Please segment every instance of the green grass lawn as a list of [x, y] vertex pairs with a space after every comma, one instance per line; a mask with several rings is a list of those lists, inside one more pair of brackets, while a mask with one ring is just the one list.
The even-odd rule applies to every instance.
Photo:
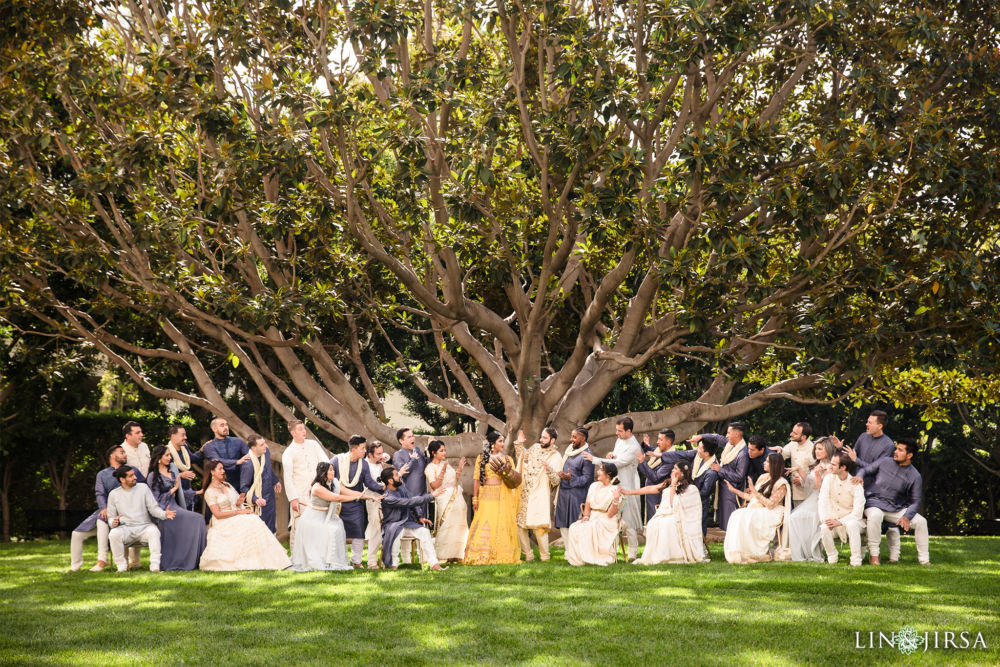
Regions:
[[[713, 544], [710, 564], [646, 567], [627, 565], [575, 568], [566, 565], [557, 549], [553, 562], [491, 567], [453, 567], [442, 573], [415, 570], [298, 574], [289, 572], [245, 573], [68, 573], [68, 541], [0, 544], [0, 664], [269, 664], [282, 666], [303, 663], [352, 664], [496, 663], [625, 665], [892, 664], [1000, 664], [1000, 538], [932, 538], [930, 568], [917, 566], [913, 538], [903, 538], [903, 564], [856, 568], [840, 565], [781, 563], [735, 566], [724, 563], [720, 544]], [[855, 633], [893, 632], [908, 624], [944, 639], [944, 631], [982, 633], [988, 650], [933, 650], [907, 657], [891, 647], [857, 650]], [[87, 567], [94, 561], [94, 542], [88, 541]]]

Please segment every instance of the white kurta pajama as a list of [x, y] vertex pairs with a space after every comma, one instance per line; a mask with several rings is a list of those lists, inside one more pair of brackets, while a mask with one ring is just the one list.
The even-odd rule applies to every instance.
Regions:
[[[864, 489], [862, 485], [853, 483], [851, 475], [842, 481], [835, 472], [824, 477], [818, 498], [818, 518], [820, 522], [820, 530], [821, 540], [827, 555], [828, 562], [833, 564], [837, 562], [839, 555], [834, 542], [835, 537], [850, 544], [850, 562], [852, 566], [860, 566], [863, 560], [864, 548], [861, 539], [861, 533], [864, 527], [863, 516], [865, 505]], [[842, 525], [830, 529], [824, 522], [829, 519], [838, 519]]]
[[[378, 551], [382, 543], [381, 507], [379, 501], [366, 500], [367, 524], [365, 534], [365, 541], [367, 549], [367, 560], [369, 569], [378, 568]], [[373, 463], [366, 456], [364, 460], [372, 479], [379, 481], [384, 466], [379, 463]]]
[[[290, 549], [294, 547], [294, 543], [296, 532], [296, 521], [305, 511], [310, 502], [311, 488], [317, 473], [317, 464], [329, 461], [319, 442], [311, 439], [306, 439], [301, 443], [292, 442], [282, 453], [283, 487], [289, 503], [289, 520], [290, 534], [289, 541]], [[291, 505], [296, 499], [300, 503], [300, 512], [295, 512]]]
[[[790, 461], [789, 468], [796, 468], [807, 472], [815, 460], [814, 455], [815, 445], [809, 438], [804, 443], [790, 442], [782, 449], [782, 456], [786, 461]], [[792, 499], [793, 505], [796, 506], [809, 495], [806, 484], [805, 474], [800, 472], [803, 478], [801, 487], [791, 482]]]
[[[551, 489], [558, 488], [560, 480], [558, 473], [562, 468], [563, 463], [562, 458], [553, 444], [544, 449], [539, 442], [526, 450], [519, 452], [519, 465], [522, 478], [520, 504], [517, 518], [519, 539], [521, 550], [528, 562], [534, 558], [530, 543], [530, 531], [534, 533], [539, 546], [540, 558], [544, 561], [549, 560], [548, 533], [552, 526], [552, 515], [553, 503]], [[543, 463], [549, 465], [547, 471]]]
[[[635, 437], [631, 437], [625, 440], [617, 439], [613, 450], [614, 458], [594, 458], [594, 463], [613, 463], [618, 469], [617, 477], [623, 490], [633, 490], [638, 489], [640, 484], [637, 466], [643, 455], [641, 447]], [[625, 530], [628, 543], [628, 556], [630, 560], [636, 558], [638, 551], [638, 532], [642, 527], [640, 504], [638, 497], [634, 496], [625, 496], [620, 510], [622, 517], [622, 523]]]
[[133, 447], [126, 441], [122, 441], [121, 446], [126, 454], [126, 464], [137, 469], [141, 473], [143, 477], [147, 477], [149, 473], [151, 458], [150, 448], [145, 442], [141, 442], [137, 447]]
[[128, 569], [125, 556], [125, 547], [140, 544], [147, 544], [150, 552], [150, 571], [159, 571], [161, 556], [160, 532], [152, 518], [166, 520], [165, 511], [158, 505], [147, 484], [137, 484], [130, 489], [122, 487], [116, 488], [109, 494], [107, 506], [109, 523], [113, 523], [116, 517], [119, 525], [110, 529], [108, 537], [113, 559], [118, 571], [122, 572]]

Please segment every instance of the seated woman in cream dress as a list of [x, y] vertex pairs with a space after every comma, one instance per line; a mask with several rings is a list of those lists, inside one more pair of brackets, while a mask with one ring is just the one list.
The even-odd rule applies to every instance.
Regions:
[[617, 479], [617, 467], [610, 463], [602, 463], [597, 468], [595, 474], [596, 481], [590, 486], [580, 519], [569, 526], [565, 547], [565, 560], [572, 565], [591, 564], [605, 566], [615, 563], [620, 531], [620, 520], [619, 511], [625, 499]]
[[443, 486], [447, 491], [435, 498], [436, 517], [434, 531], [435, 549], [438, 559], [444, 561], [461, 561], [464, 557], [469, 530], [467, 515], [467, 506], [460, 480], [466, 460], [463, 456], [459, 461], [456, 469], [448, 463], [446, 450], [442, 440], [432, 440], [428, 446], [428, 453], [432, 460], [425, 468], [425, 476], [431, 491]]
[[823, 478], [831, 471], [831, 457], [837, 450], [829, 437], [816, 440], [814, 450], [814, 463], [806, 470], [801, 472], [802, 485], [807, 495], [792, 511], [787, 520], [792, 561], [825, 562], [820, 547], [821, 540], [818, 501]]
[[289, 568], [291, 562], [285, 550], [254, 510], [240, 506], [239, 496], [234, 488], [226, 482], [224, 466], [220, 460], [212, 459], [205, 463], [206, 479], [204, 501], [213, 513], [207, 536], [207, 545], [200, 559], [200, 569], [220, 571], [253, 570], [279, 570]]
[[307, 504], [296, 524], [296, 536], [292, 553], [292, 569], [299, 571], [326, 570], [354, 570], [353, 566], [348, 562], [346, 554], [346, 535], [344, 524], [339, 515], [341, 503], [352, 502], [371, 497], [370, 493], [360, 492], [342, 487], [335, 476], [333, 466], [324, 460], [318, 464]]
[[[633, 563], [649, 565], [664, 563], [691, 563], [704, 561], [705, 551], [702, 532], [702, 504], [699, 489], [691, 482], [691, 464], [686, 461], [680, 461], [674, 465], [669, 479], [660, 484], [648, 486], [635, 490], [623, 490], [624, 495], [641, 495], [663, 493], [662, 498], [655, 514], [649, 519], [646, 529], [646, 543], [642, 556]], [[669, 481], [669, 490], [663, 491]]]
[[[791, 496], [788, 482], [783, 478], [785, 467], [782, 454], [771, 453], [765, 461], [764, 472], [759, 478], [756, 485], [748, 484], [748, 491], [739, 491], [726, 482], [737, 497], [750, 502], [746, 507], [735, 510], [730, 517], [724, 540], [724, 554], [729, 563], [743, 564], [773, 560], [769, 546], [776, 536], [777, 528], [791, 511]], [[782, 547], [787, 548], [787, 531], [782, 531]]]

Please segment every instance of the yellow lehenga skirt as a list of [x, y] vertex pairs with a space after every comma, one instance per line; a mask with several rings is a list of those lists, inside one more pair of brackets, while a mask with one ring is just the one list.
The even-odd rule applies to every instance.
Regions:
[[478, 507], [470, 527], [463, 563], [467, 565], [502, 564], [519, 563], [521, 554], [518, 538], [516, 521], [520, 492], [519, 488], [511, 489], [500, 483], [500, 485], [480, 487]]

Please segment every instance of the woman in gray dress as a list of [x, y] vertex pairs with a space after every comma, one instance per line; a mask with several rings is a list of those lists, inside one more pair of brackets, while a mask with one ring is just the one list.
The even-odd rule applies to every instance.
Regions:
[[335, 477], [332, 465], [328, 462], [320, 462], [317, 466], [316, 475], [310, 488], [308, 503], [297, 523], [292, 555], [292, 569], [298, 571], [327, 570], [353, 570], [346, 556], [346, 534], [344, 524], [339, 515], [341, 502], [354, 502], [366, 497], [363, 493], [342, 487]]
[[207, 528], [203, 516], [187, 510], [180, 479], [180, 472], [172, 462], [172, 456], [167, 447], [162, 445], [154, 448], [151, 457], [151, 468], [147, 483], [159, 506], [165, 510], [170, 509], [176, 511], [176, 516], [173, 520], [159, 522], [159, 528], [161, 535], [161, 570], [193, 570], [198, 568], [199, 561], [206, 544]]

